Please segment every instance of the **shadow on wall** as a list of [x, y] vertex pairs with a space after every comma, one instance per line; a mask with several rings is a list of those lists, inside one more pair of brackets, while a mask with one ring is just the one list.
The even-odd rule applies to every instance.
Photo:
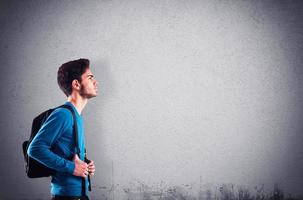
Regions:
[[85, 119], [88, 122], [85, 127], [86, 141], [88, 153], [88, 157], [94, 161], [96, 165], [101, 168], [96, 169], [101, 172], [96, 173], [92, 180], [94, 182], [91, 184], [99, 183], [102, 185], [107, 185], [112, 184], [112, 174], [107, 172], [112, 172], [112, 160], [107, 156], [106, 151], [106, 146], [104, 143], [104, 134], [106, 134], [104, 128], [104, 107], [106, 107], [106, 103], [110, 100], [115, 90], [115, 84], [111, 74], [110, 65], [109, 61], [105, 59], [101, 59], [95, 61], [92, 65], [92, 70], [95, 77], [98, 82], [98, 97], [92, 99], [91, 102], [87, 106], [84, 111]]

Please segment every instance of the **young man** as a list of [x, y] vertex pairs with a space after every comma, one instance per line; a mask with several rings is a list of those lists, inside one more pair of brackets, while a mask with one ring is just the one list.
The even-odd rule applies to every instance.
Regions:
[[[76, 145], [74, 141], [73, 122], [73, 116], [70, 110], [63, 108], [58, 108], [51, 113], [31, 143], [28, 149], [28, 155], [48, 167], [56, 171], [52, 174], [51, 187], [52, 200], [88, 200], [87, 193], [88, 184], [87, 175], [94, 175], [95, 167], [93, 160], [88, 163], [84, 162], [85, 152], [85, 147], [83, 125], [81, 113], [89, 99], [97, 96], [97, 83], [89, 67], [89, 59], [80, 59], [65, 63], [58, 69], [57, 79], [59, 86], [67, 97], [67, 101], [65, 104], [70, 106], [74, 110], [78, 129], [78, 140], [80, 151], [80, 159], [76, 152]], [[83, 184], [85, 185], [85, 192], [83, 188]]]

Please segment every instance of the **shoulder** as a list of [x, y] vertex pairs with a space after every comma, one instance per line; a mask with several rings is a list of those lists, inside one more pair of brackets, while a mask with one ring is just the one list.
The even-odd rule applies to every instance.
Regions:
[[63, 122], [67, 122], [72, 123], [73, 121], [73, 117], [71, 111], [65, 108], [57, 108], [51, 113], [50, 118], [51, 118], [62, 121]]

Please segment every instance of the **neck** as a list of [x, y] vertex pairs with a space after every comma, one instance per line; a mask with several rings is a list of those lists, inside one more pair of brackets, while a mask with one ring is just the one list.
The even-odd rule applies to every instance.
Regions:
[[82, 110], [83, 110], [87, 103], [88, 99], [81, 97], [79, 94], [73, 93], [68, 97], [67, 101], [73, 104], [75, 107], [78, 113], [81, 114]]

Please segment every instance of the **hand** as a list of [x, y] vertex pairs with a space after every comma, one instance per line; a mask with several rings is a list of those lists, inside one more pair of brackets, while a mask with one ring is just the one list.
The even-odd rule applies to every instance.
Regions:
[[90, 160], [90, 162], [88, 164], [88, 169], [89, 175], [92, 175], [90, 176], [94, 175], [95, 169], [95, 167], [94, 162]]
[[73, 160], [75, 164], [75, 168], [73, 174], [73, 175], [81, 177], [86, 178], [89, 173], [88, 170], [88, 164], [84, 162], [81, 160], [80, 159], [77, 154], [75, 154]]

